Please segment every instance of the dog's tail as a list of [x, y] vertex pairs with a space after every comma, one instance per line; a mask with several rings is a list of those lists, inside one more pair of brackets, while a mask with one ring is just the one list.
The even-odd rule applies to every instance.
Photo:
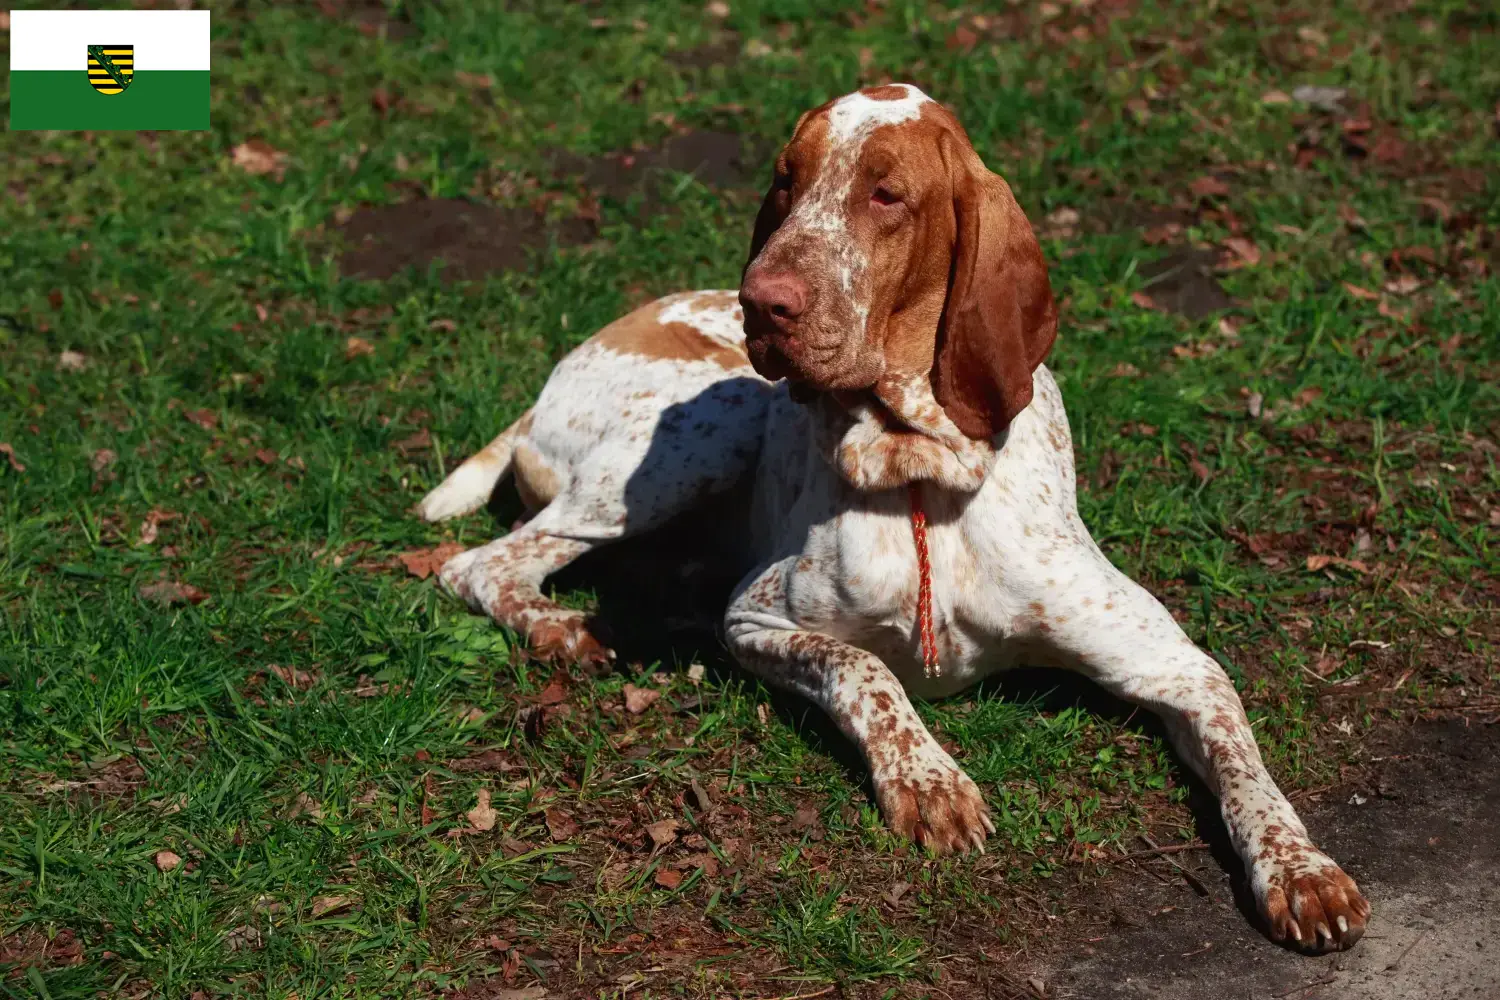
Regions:
[[426, 495], [417, 507], [418, 514], [427, 522], [436, 522], [470, 513], [485, 505], [499, 482], [510, 470], [516, 441], [530, 424], [531, 414], [529, 409], [521, 418], [507, 428], [481, 450], [467, 459], [438, 486]]

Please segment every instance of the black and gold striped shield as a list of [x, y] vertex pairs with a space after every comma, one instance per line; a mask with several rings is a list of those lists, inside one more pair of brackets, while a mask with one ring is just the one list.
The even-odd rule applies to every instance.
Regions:
[[129, 86], [133, 78], [133, 45], [88, 45], [88, 76], [90, 84], [101, 94], [110, 95], [119, 94]]

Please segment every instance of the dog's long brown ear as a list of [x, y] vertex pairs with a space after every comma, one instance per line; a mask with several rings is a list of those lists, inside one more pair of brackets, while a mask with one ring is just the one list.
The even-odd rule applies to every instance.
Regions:
[[749, 253], [742, 271], [742, 280], [744, 272], [758, 256], [773, 233], [778, 229], [785, 218], [790, 197], [778, 177], [773, 175], [772, 183], [763, 200], [755, 220]]
[[1057, 315], [1043, 254], [1029, 222], [1004, 180], [988, 171], [971, 154], [954, 156], [951, 165], [956, 232], [948, 295], [939, 329], [932, 379], [936, 398], [955, 425], [970, 438], [987, 439], [1002, 431], [1032, 400], [1032, 373], [1044, 360], [1056, 336]]

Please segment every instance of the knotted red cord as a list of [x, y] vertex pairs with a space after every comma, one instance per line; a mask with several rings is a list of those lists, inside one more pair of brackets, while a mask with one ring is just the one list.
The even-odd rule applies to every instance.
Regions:
[[929, 677], [938, 676], [941, 672], [933, 623], [931, 569], [926, 530], [927, 520], [923, 507], [920, 483], [912, 482], [909, 486], [909, 499], [911, 510], [911, 521], [918, 562], [919, 580], [916, 620], [925, 674]]

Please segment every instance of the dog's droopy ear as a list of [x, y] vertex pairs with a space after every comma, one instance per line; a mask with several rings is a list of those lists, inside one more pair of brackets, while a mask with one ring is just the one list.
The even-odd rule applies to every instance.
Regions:
[[957, 427], [971, 438], [988, 439], [1002, 431], [1032, 400], [1032, 373], [1044, 360], [1056, 336], [1057, 314], [1043, 254], [1028, 220], [1003, 179], [985, 169], [974, 154], [950, 157], [956, 230], [948, 293], [939, 329], [932, 378], [936, 399]]

